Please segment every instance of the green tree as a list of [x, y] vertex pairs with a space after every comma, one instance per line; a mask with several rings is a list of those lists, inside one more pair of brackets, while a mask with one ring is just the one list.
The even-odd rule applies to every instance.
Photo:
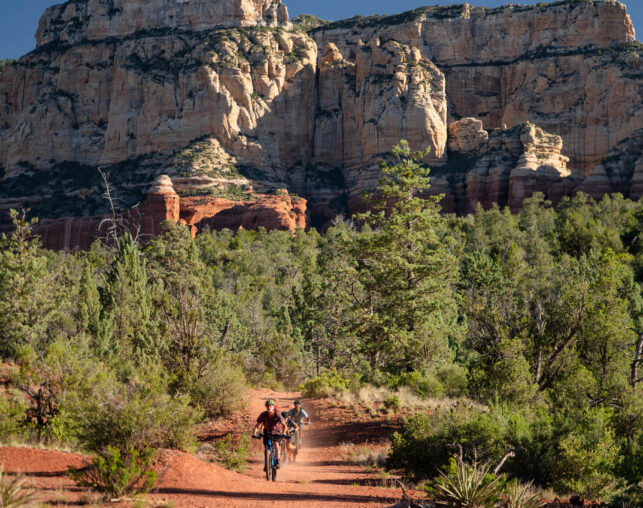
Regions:
[[[212, 271], [202, 261], [199, 248], [186, 229], [176, 225], [154, 240], [145, 251], [150, 261], [150, 272], [156, 288], [156, 305], [158, 309], [158, 317], [163, 339], [160, 356], [169, 372], [173, 373], [175, 381], [171, 386], [175, 392], [186, 392], [191, 394], [194, 402], [211, 407], [208, 403], [209, 398], [221, 398], [219, 392], [223, 390], [234, 390], [241, 392], [244, 377], [235, 369], [225, 368], [221, 362], [232, 349], [239, 328], [228, 296], [213, 287]], [[217, 382], [214, 377], [228, 374], [233, 385]], [[243, 393], [236, 393], [233, 400], [239, 400]]]
[[16, 358], [22, 348], [26, 346], [42, 353], [46, 351], [49, 344], [55, 340], [58, 330], [56, 323], [60, 318], [60, 309], [62, 305], [61, 286], [58, 282], [60, 275], [60, 267], [56, 266], [55, 255], [42, 250], [37, 239], [32, 236], [31, 226], [35, 221], [28, 222], [24, 211], [20, 214], [14, 210], [10, 210], [15, 230], [8, 238], [4, 235], [0, 239], [0, 355], [11, 358]]
[[[101, 293], [103, 312], [101, 320], [111, 322], [112, 335], [110, 348], [113, 354], [121, 352], [127, 355], [131, 353], [139, 354], [154, 353], [157, 348], [156, 342], [157, 334], [154, 328], [152, 293], [148, 278], [147, 263], [141, 252], [130, 234], [126, 233], [119, 240], [117, 250], [105, 278], [105, 283]], [[86, 291], [91, 293], [91, 288], [87, 286]], [[100, 324], [107, 328], [108, 324]]]
[[358, 338], [358, 349], [373, 367], [393, 370], [418, 368], [423, 365], [433, 365], [442, 362], [449, 356], [448, 340], [457, 333], [457, 303], [453, 288], [457, 266], [457, 248], [443, 230], [438, 204], [440, 197], [422, 197], [429, 187], [428, 170], [418, 162], [425, 154], [411, 151], [408, 144], [403, 141], [392, 150], [396, 163], [382, 165], [382, 177], [377, 192], [366, 197], [372, 205], [372, 210], [355, 216], [356, 220], [364, 225], [359, 233], [348, 232], [340, 237], [342, 242], [339, 254], [350, 261], [334, 274], [340, 291], [346, 298], [350, 315], [349, 332]]

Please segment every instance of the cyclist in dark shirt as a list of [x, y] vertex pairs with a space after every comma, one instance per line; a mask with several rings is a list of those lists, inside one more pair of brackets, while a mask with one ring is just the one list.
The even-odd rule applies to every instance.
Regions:
[[[256, 425], [253, 430], [253, 436], [257, 437], [257, 432], [261, 427], [263, 430], [263, 441], [265, 447], [269, 439], [276, 443], [278, 443], [282, 435], [290, 435], [286, 421], [276, 407], [276, 403], [272, 398], [265, 401], [266, 411], [262, 412], [257, 419]], [[279, 446], [274, 446], [275, 457], [277, 462], [276, 467], [280, 467], [279, 458]]]

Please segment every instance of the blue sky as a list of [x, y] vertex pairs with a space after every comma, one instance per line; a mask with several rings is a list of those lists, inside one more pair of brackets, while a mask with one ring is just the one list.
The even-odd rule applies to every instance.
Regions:
[[[0, 58], [18, 58], [35, 48], [34, 36], [40, 16], [46, 7], [62, 2], [60, 0], [0, 0]], [[305, 12], [325, 19], [336, 20], [351, 17], [358, 14], [364, 15], [397, 13], [424, 5], [431, 4], [449, 5], [463, 2], [463, 0], [400, 0], [392, 1], [386, 0], [283, 0], [288, 6], [292, 18]], [[642, 40], [639, 30], [643, 30], [643, 0], [620, 0], [626, 4], [637, 32], [637, 39]], [[533, 4], [543, 0], [468, 0], [473, 5], [494, 7], [508, 3]]]

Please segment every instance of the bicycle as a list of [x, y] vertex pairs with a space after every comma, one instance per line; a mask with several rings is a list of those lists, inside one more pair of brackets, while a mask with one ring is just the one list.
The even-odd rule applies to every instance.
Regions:
[[274, 453], [273, 441], [277, 441], [277, 446], [279, 446], [279, 440], [290, 437], [286, 435], [277, 435], [265, 436], [263, 433], [252, 437], [256, 439], [267, 437], [264, 449], [264, 466], [267, 481], [276, 481], [277, 473], [277, 469], [276, 464], [277, 460]]
[[[293, 454], [292, 461], [293, 463], [296, 462], [296, 458], [300, 449], [303, 448], [302, 433], [302, 427], [303, 423], [299, 423], [298, 428], [296, 431], [295, 448], [295, 450]], [[309, 426], [311, 422], [307, 422], [305, 425]]]

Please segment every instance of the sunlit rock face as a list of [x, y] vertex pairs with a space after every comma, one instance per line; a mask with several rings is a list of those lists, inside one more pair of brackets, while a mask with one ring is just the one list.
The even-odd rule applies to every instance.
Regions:
[[[580, 189], [597, 196], [614, 191], [633, 197], [643, 194], [637, 133], [643, 124], [641, 49], [624, 6], [613, 0], [484, 9], [470, 6], [428, 7], [389, 17], [359, 18], [314, 26], [290, 22], [285, 4], [272, 0], [73, 0], [46, 10], [37, 31], [38, 48], [0, 73], [0, 229], [6, 227], [7, 209], [25, 205], [42, 218], [101, 216], [107, 211], [99, 168], [106, 172], [124, 210], [148, 200], [147, 192], [159, 175], [168, 174], [181, 200], [196, 194], [242, 203], [251, 195], [271, 196], [279, 188], [302, 197], [314, 225], [324, 225], [337, 214], [349, 214], [362, 206], [361, 193], [377, 186], [380, 165], [400, 139], [407, 139], [414, 150], [431, 148], [425, 162], [433, 168], [433, 189], [445, 191], [444, 208], [466, 214], [478, 202], [518, 208], [525, 196], [540, 190], [555, 199]], [[302, 217], [294, 202], [291, 215]], [[557, 137], [542, 143], [538, 135]], [[618, 163], [608, 161], [619, 150]], [[265, 222], [284, 225], [281, 219]]]
[[74, 44], [90, 41], [101, 41], [109, 38], [122, 39], [141, 32], [156, 30], [172, 30], [178, 33], [183, 32], [208, 30], [214, 27], [237, 27], [268, 26], [273, 27], [289, 23], [287, 7], [278, 0], [126, 0], [73, 0], [47, 9], [40, 21], [36, 36], [38, 47], [50, 44]]
[[[480, 124], [471, 118], [457, 125], [450, 125], [450, 132], [459, 137], [448, 144], [455, 149], [464, 143], [466, 150], [450, 152], [450, 161], [443, 167], [438, 167], [433, 171], [431, 194], [445, 194], [442, 204], [445, 211], [461, 214], [473, 213], [478, 203], [489, 209], [494, 203], [503, 207], [507, 206], [517, 212], [523, 200], [539, 191], [556, 204], [562, 197], [574, 191], [583, 178], [578, 171], [573, 172], [567, 166], [569, 159], [561, 153], [563, 146], [560, 136], [549, 133], [531, 123], [526, 123], [510, 129], [497, 129], [489, 133], [474, 130]], [[475, 149], [470, 149], [472, 139], [476, 140]], [[485, 141], [479, 141], [487, 136]]]

